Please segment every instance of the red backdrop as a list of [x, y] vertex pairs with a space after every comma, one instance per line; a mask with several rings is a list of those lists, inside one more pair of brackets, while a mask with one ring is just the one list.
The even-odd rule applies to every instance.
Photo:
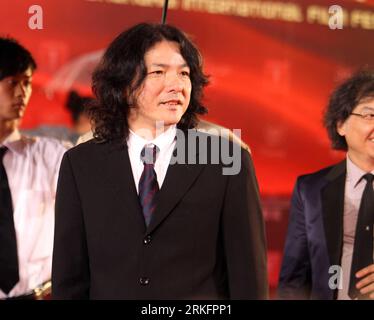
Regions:
[[[303, 20], [297, 22], [278, 16], [268, 18], [263, 5], [261, 13], [238, 15], [233, 11], [229, 14], [209, 13], [215, 7], [209, 7], [214, 1], [190, 1], [176, 0], [170, 4], [177, 4], [177, 9], [169, 10], [168, 21], [184, 30], [191, 35], [203, 53], [206, 73], [211, 76], [211, 83], [206, 92], [205, 102], [210, 111], [207, 119], [232, 129], [241, 129], [243, 138], [251, 147], [263, 198], [269, 243], [269, 264], [271, 285], [276, 285], [288, 214], [289, 196], [297, 176], [333, 163], [342, 158], [344, 154], [331, 151], [322, 122], [322, 113], [332, 88], [357, 67], [374, 64], [374, 47], [372, 40], [374, 29], [374, 1], [342, 1], [338, 3], [348, 12], [348, 21], [341, 30], [332, 30], [320, 21], [327, 15], [328, 0], [286, 2], [294, 5]], [[47, 95], [45, 90], [61, 68], [83, 55], [105, 48], [118, 33], [133, 24], [144, 21], [155, 22], [160, 21], [161, 9], [157, 6], [161, 1], [122, 0], [123, 4], [117, 4], [106, 1], [64, 0], [39, 0], [37, 4], [43, 9], [43, 30], [33, 30], [29, 28], [30, 6], [36, 3], [32, 0], [0, 0], [0, 34], [15, 37], [33, 53], [39, 66], [35, 76], [34, 92], [22, 127], [28, 129], [42, 124], [70, 126], [69, 116], [64, 107], [66, 92], [60, 88]], [[77, 85], [82, 92], [90, 92], [87, 81]], [[182, 10], [181, 3], [194, 3], [194, 10]], [[229, 0], [225, 4], [251, 3], [255, 1]], [[281, 1], [273, 1], [273, 5], [286, 5]], [[223, 7], [223, 1], [217, 1], [217, 6]], [[268, 1], [259, 1], [264, 5]]]

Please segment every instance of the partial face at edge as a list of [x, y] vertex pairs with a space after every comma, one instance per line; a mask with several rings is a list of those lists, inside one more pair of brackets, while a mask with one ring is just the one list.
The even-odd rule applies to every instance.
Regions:
[[[374, 120], [368, 120], [351, 114], [345, 121], [337, 125], [337, 130], [340, 135], [345, 137], [348, 147], [348, 154], [351, 160], [357, 165], [362, 168], [373, 167], [374, 170]], [[374, 114], [374, 98], [369, 98], [363, 100], [356, 106], [352, 112], [362, 114], [369, 113]]]
[[0, 121], [10, 121], [19, 119], [23, 117], [25, 110], [31, 96], [32, 90], [32, 69], [28, 68], [27, 70], [21, 73], [11, 76], [6, 77], [0, 81]]

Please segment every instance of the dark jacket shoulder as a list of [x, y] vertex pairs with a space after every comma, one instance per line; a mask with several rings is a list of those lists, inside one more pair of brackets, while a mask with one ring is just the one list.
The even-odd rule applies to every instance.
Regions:
[[319, 183], [322, 179], [333, 178], [341, 174], [345, 173], [345, 169], [346, 161], [344, 160], [336, 164], [326, 167], [314, 172], [307, 174], [302, 175], [297, 178], [298, 183], [301, 184], [314, 185], [315, 183]]

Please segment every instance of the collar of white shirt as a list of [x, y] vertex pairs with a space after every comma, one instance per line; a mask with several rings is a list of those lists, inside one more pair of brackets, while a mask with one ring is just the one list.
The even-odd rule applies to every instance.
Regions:
[[13, 152], [20, 153], [24, 150], [24, 142], [23, 138], [18, 129], [16, 129], [4, 139], [3, 143], [0, 144], [1, 146], [5, 146], [10, 150]]
[[156, 145], [159, 149], [160, 153], [164, 153], [164, 150], [168, 149], [175, 139], [176, 135], [176, 125], [173, 125], [165, 131], [152, 140], [147, 140], [141, 137], [131, 130], [130, 131], [127, 141], [127, 145], [132, 154], [139, 155], [139, 161], [140, 159], [140, 154], [144, 146], [148, 144], [152, 144]]
[[[363, 175], [367, 174], [368, 173], [361, 169], [349, 158], [348, 152], [346, 156], [346, 160], [347, 166], [346, 164], [347, 172], [347, 179], [346, 177], [347, 182], [353, 186], [353, 188], [356, 188], [360, 183], [366, 184], [366, 181], [362, 180], [359, 179], [361, 179]], [[374, 170], [370, 173], [374, 174]]]

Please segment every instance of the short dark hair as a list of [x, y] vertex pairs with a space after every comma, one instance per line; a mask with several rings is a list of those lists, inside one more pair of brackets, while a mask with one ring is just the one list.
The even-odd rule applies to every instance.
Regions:
[[9, 38], [0, 38], [0, 81], [6, 77], [15, 75], [23, 72], [30, 68], [34, 71], [38, 67], [30, 52], [18, 43], [15, 39]]
[[[96, 98], [89, 108], [89, 114], [95, 124], [94, 137], [101, 141], [127, 138], [129, 131], [127, 119], [129, 113], [130, 105], [126, 92], [132, 92], [141, 86], [146, 76], [147, 71], [144, 59], [145, 54], [156, 44], [164, 40], [178, 43], [182, 55], [190, 69], [190, 75], [192, 86], [191, 97], [189, 105], [177, 126], [181, 129], [187, 129], [195, 127], [198, 121], [197, 114], [204, 114], [208, 111], [202, 104], [203, 87], [209, 83], [207, 77], [202, 70], [202, 58], [197, 48], [185, 34], [174, 26], [168, 25], [142, 23], [134, 26], [118, 35], [108, 48], [93, 75], [93, 83], [92, 88]], [[134, 79], [137, 79], [134, 85]]]
[[72, 120], [75, 125], [77, 123], [80, 116], [87, 111], [87, 108], [89, 105], [93, 100], [93, 98], [89, 96], [81, 96], [77, 91], [73, 90], [71, 90], [68, 94], [65, 104], [71, 115]]
[[346, 120], [355, 108], [363, 99], [370, 98], [374, 98], [374, 70], [367, 68], [358, 71], [336, 88], [331, 95], [329, 102], [324, 115], [324, 125], [327, 130], [333, 148], [339, 150], [347, 150], [348, 148], [345, 137], [340, 135], [337, 131], [337, 124]]

